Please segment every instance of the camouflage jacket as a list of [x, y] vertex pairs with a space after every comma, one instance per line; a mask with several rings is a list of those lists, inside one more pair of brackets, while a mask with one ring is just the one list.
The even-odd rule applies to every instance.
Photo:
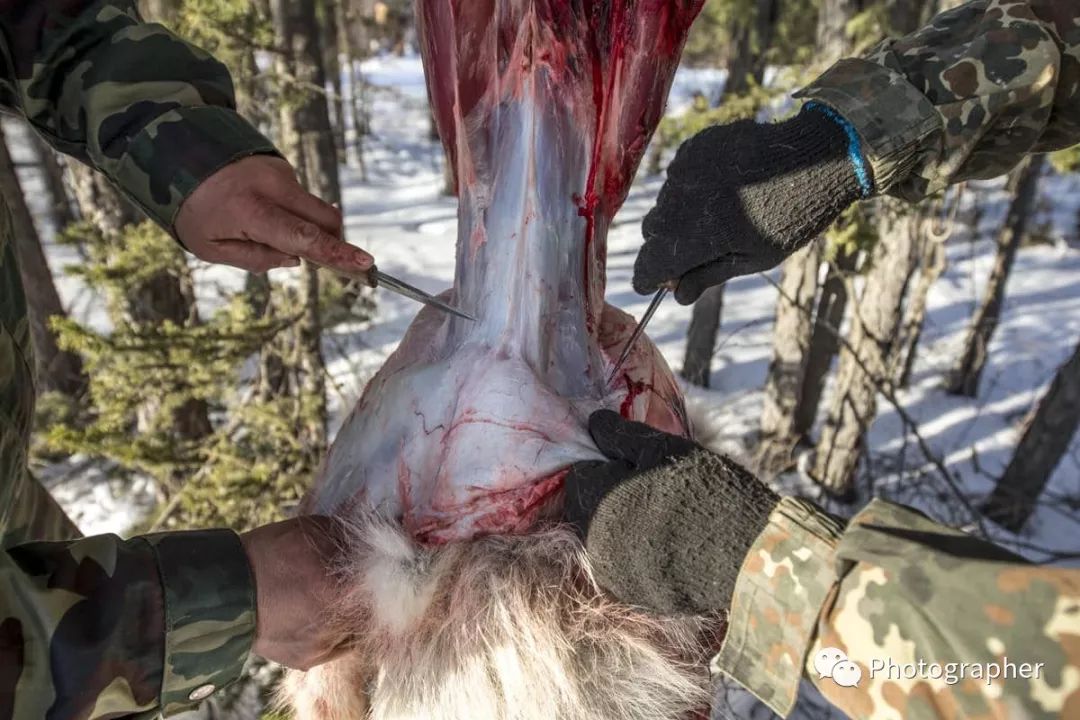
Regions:
[[1080, 569], [1035, 566], [997, 546], [936, 523], [914, 510], [880, 500], [874, 500], [846, 526], [806, 501], [784, 497], [746, 556], [736, 583], [724, 646], [713, 662], [714, 670], [727, 674], [784, 717], [791, 712], [802, 676], [812, 682], [830, 702], [856, 720], [896, 720], [963, 717], [972, 720], [1080, 718]]
[[[255, 625], [254, 588], [247, 560], [237, 534], [226, 530], [169, 533], [124, 540], [111, 535], [80, 539], [77, 530], [27, 469], [27, 447], [34, 405], [34, 375], [26, 304], [16, 261], [9, 210], [0, 198], [0, 720], [115, 718], [158, 714], [185, 708], [237, 677], [248, 654]], [[158, 26], [142, 23], [131, 2], [97, 0], [0, 0], [0, 106], [22, 114], [51, 145], [100, 170], [152, 218], [169, 228], [182, 201], [202, 179], [234, 159], [254, 153], [274, 152], [273, 146], [235, 113], [231, 80], [222, 64]]]
[[[736, 680], [782, 716], [791, 712], [801, 678], [808, 678], [831, 702], [854, 718], [1080, 718], [1080, 570], [1035, 566], [991, 544], [941, 526], [915, 511], [876, 499], [845, 527], [809, 503], [786, 497], [745, 559], [736, 585], [725, 643], [713, 666]], [[964, 179], [995, 177], [1012, 168], [1026, 153], [1053, 150], [1080, 142], [1080, 3], [1075, 0], [975, 0], [937, 16], [924, 28], [904, 38], [883, 41], [863, 58], [842, 60], [797, 95], [835, 107], [857, 129], [879, 189], [914, 201]]]
[[1027, 154], [1058, 149], [1080, 142], [1080, 3], [1075, 0], [975, 0], [936, 16], [927, 26], [903, 38], [885, 40], [860, 59], [843, 59], [796, 95], [832, 106], [857, 128], [879, 190], [915, 201], [962, 180], [1001, 176]]

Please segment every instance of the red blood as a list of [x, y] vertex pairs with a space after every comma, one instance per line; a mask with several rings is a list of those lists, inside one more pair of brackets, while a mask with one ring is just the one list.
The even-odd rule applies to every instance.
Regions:
[[627, 389], [627, 393], [620, 406], [620, 414], [625, 418], [633, 418], [633, 405], [635, 399], [647, 390], [652, 388], [644, 383], [634, 381], [628, 374], [622, 373], [625, 380]]
[[623, 415], [672, 432], [688, 432], [681, 394], [670, 371], [648, 338], [641, 337], [613, 388], [605, 377], [633, 327], [633, 318], [603, 304], [606, 236], [612, 217], [624, 201], [645, 148], [659, 120], [686, 34], [704, 0], [417, 0], [417, 23], [434, 117], [453, 167], [459, 199], [458, 251], [452, 300], [479, 319], [476, 323], [449, 319], [435, 311], [422, 311], [391, 358], [372, 381], [336, 439], [308, 508], [330, 513], [362, 495], [366, 502], [398, 516], [413, 535], [429, 543], [463, 539], [486, 533], [525, 532], [550, 511], [569, 463], [601, 457], [586, 432], [587, 414], [599, 407], [618, 407]]

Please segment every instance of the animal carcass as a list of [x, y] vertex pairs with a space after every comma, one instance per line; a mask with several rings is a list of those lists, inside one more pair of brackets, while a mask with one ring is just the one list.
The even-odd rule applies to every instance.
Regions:
[[386, 364], [371, 381], [335, 441], [305, 508], [346, 518], [356, 528], [341, 618], [357, 634], [358, 646], [348, 658], [288, 679], [286, 692], [300, 718], [547, 719], [680, 718], [703, 702], [703, 679], [696, 663], [696, 622], [659, 620], [619, 605], [595, 587], [579, 539], [557, 524], [562, 479], [570, 463], [601, 457], [585, 430], [588, 413], [604, 406], [671, 432], [690, 433], [679, 390], [661, 356], [644, 336], [614, 382], [606, 382], [614, 360], [633, 327], [633, 319], [603, 302], [606, 234], [659, 118], [689, 25], [703, 0], [418, 0], [417, 21], [431, 105], [455, 172], [459, 199], [456, 281], [446, 298], [478, 318], [474, 323], [424, 308]]

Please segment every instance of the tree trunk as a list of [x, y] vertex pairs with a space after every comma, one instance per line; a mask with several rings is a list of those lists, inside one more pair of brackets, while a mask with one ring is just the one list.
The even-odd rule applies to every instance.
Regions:
[[831, 64], [849, 52], [851, 48], [851, 42], [847, 32], [847, 22], [864, 8], [865, 0], [821, 0], [818, 12], [818, 22], [816, 30], [816, 59], [823, 64]]
[[692, 316], [687, 335], [687, 342], [682, 369], [680, 375], [689, 382], [700, 387], [708, 388], [711, 371], [711, 363], [716, 343], [723, 303], [724, 285], [708, 288], [693, 305]]
[[48, 200], [49, 217], [55, 231], [59, 233], [78, 219], [72, 199], [68, 193], [64, 175], [64, 168], [56, 153], [32, 130], [26, 128], [25, 133], [30, 137], [39, 161], [39, 166], [43, 177]]
[[147, 20], [165, 25], [175, 30], [176, 20], [180, 3], [178, 0], [139, 0], [138, 4], [140, 12]]
[[[341, 190], [337, 157], [331, 130], [329, 104], [326, 93], [318, 91], [325, 86], [326, 73], [322, 63], [323, 54], [320, 45], [320, 30], [312, 3], [272, 0], [272, 13], [277, 44], [288, 50], [287, 56], [278, 56], [278, 70], [284, 77], [293, 77], [297, 98], [281, 106], [281, 136], [279, 144], [285, 155], [297, 170], [302, 183], [311, 193], [332, 204], [341, 207]], [[335, 284], [342, 287], [340, 309], [349, 311], [361, 297], [369, 296], [368, 289], [359, 283], [324, 270], [321, 281], [328, 285]]]
[[363, 150], [363, 140], [368, 131], [363, 99], [364, 91], [363, 79], [356, 65], [359, 59], [354, 34], [350, 30], [353, 26], [353, 15], [349, 5], [349, 0], [337, 0], [334, 4], [338, 48], [344, 62], [344, 75], [347, 79], [347, 96], [353, 131], [353, 150], [356, 163], [360, 171], [362, 181], [366, 180], [367, 176]]
[[342, 48], [340, 44], [342, 37], [339, 27], [339, 22], [342, 18], [342, 0], [328, 0], [323, 6], [323, 21], [321, 25], [323, 32], [324, 64], [333, 94], [329, 101], [332, 111], [333, 137], [338, 163], [346, 163], [346, 139], [342, 76]]
[[908, 386], [928, 307], [929, 292], [946, 268], [946, 256], [943, 246], [944, 238], [938, 238], [929, 232], [923, 232], [920, 242], [921, 246], [917, 281], [909, 294], [901, 327], [898, 333], [898, 342], [891, 361], [892, 368], [890, 374], [894, 386], [903, 388]]
[[756, 468], [764, 474], [771, 475], [789, 469], [793, 451], [801, 436], [794, 429], [792, 423], [804, 378], [805, 361], [810, 334], [812, 308], [818, 283], [817, 273], [820, 262], [821, 244], [815, 241], [793, 255], [783, 264], [773, 337], [773, 354], [764, 391], [760, 442], [755, 461]]
[[321, 336], [322, 328], [319, 307], [319, 294], [320, 274], [317, 266], [305, 261], [301, 289], [304, 312], [298, 328], [301, 351], [301, 379], [305, 396], [313, 405], [307, 408], [302, 401], [298, 406], [302, 413], [302, 427], [306, 427], [305, 439], [312, 468], [316, 467], [327, 450], [327, 416], [325, 380], [326, 374], [325, 362], [321, 347]]
[[[163, 271], [158, 273], [135, 289], [126, 297], [111, 299], [110, 310], [114, 324], [128, 323], [137, 326], [155, 326], [167, 321], [182, 325], [198, 321], [192, 279], [186, 267], [180, 277]], [[106, 243], [114, 244], [121, 242], [125, 226], [143, 220], [142, 214], [115, 190], [104, 176], [79, 163], [73, 163], [70, 168], [75, 194], [83, 218], [101, 233]], [[198, 440], [213, 432], [205, 401], [192, 399], [175, 411], [173, 423], [178, 437], [185, 440]], [[155, 403], [149, 401], [140, 418], [140, 426], [145, 426], [157, 409]]]
[[749, 90], [752, 82], [758, 85], [762, 83], [765, 69], [766, 51], [770, 47], [779, 12], [780, 0], [755, 0], [753, 19], [739, 18], [735, 25], [732, 41], [732, 50], [729, 56], [728, 73], [721, 99], [729, 95], [739, 95]]
[[[818, 274], [822, 256], [821, 239], [814, 239], [812, 251], [796, 253], [786, 260], [782, 267], [782, 291], [777, 301], [776, 326], [773, 337], [773, 356], [766, 385], [762, 422], [762, 442], [758, 449], [757, 468], [766, 473], [784, 470], [790, 463], [792, 450], [808, 431], [816, 414], [817, 400], [813, 400], [805, 411], [800, 412], [806, 385], [813, 372], [817, 385], [821, 383], [829, 366], [827, 362], [822, 371], [808, 365], [814, 347], [821, 344], [822, 339], [815, 329], [811, 308], [818, 291]], [[816, 41], [818, 57], [829, 64], [838, 58], [851, 47], [846, 32], [846, 22], [862, 7], [862, 0], [823, 0], [820, 6]], [[840, 311], [837, 325], [843, 314], [843, 307], [831, 302], [822, 306]], [[805, 414], [809, 414], [809, 422], [805, 421]]]
[[1034, 210], [1039, 178], [1045, 162], [1043, 155], [1032, 155], [1011, 172], [1008, 185], [1012, 193], [1012, 198], [1005, 221], [997, 236], [997, 251], [994, 264], [983, 299], [973, 318], [968, 330], [962, 354], [949, 374], [946, 389], [949, 394], [975, 397], [981, 375], [987, 359], [989, 345], [999, 320], [1006, 286], [1016, 254]]
[[[749, 87], [750, 78], [760, 84], [765, 69], [764, 54], [771, 43], [779, 6], [779, 0], [756, 0], [753, 20], [739, 23], [736, 28], [738, 50], [732, 53], [728, 69], [728, 76], [721, 99], [725, 96], [745, 92]], [[694, 305], [691, 322], [688, 331], [684, 362], [681, 376], [689, 382], [702, 387], [708, 387], [713, 353], [720, 324], [723, 304], [723, 287], [715, 287], [706, 290]]]
[[[847, 339], [850, 346], [842, 348], [836, 383], [822, 435], [816, 447], [812, 476], [833, 496], [845, 499], [853, 498], [856, 472], [864, 451], [865, 434], [876, 416], [878, 386], [887, 379], [887, 363], [896, 339], [902, 304], [915, 254], [918, 223], [914, 214], [897, 201], [883, 200], [878, 206], [879, 237], [871, 257], [864, 288], [855, 309]], [[858, 352], [858, 361], [851, 353]]]
[[859, 253], [838, 249], [836, 258], [829, 263], [827, 276], [822, 286], [805, 363], [806, 367], [802, 384], [799, 390], [792, 426], [795, 437], [804, 438], [809, 434], [816, 419], [827, 376], [840, 347], [837, 334], [842, 324], [846, 312], [848, 297], [847, 287], [857, 268]]
[[283, 75], [293, 78], [298, 97], [295, 101], [282, 106], [282, 149], [297, 169], [306, 187], [314, 194], [332, 204], [340, 205], [341, 195], [328, 101], [324, 91], [326, 76], [320, 39], [321, 35], [315, 12], [314, 3], [273, 0], [272, 5], [275, 29], [279, 46], [287, 49], [288, 57], [279, 57], [279, 69], [284, 70]]
[[[298, 102], [282, 105], [280, 145], [286, 156], [298, 170], [302, 182], [308, 190], [329, 202], [340, 205], [340, 191], [335, 152], [331, 135], [328, 107], [325, 96], [312, 90], [324, 87], [325, 75], [319, 41], [320, 35], [313, 4], [283, 0], [272, 0], [271, 5], [277, 44], [288, 51], [288, 56], [278, 56], [279, 70], [284, 76], [293, 76], [302, 95]], [[321, 348], [321, 319], [319, 313], [320, 274], [317, 267], [304, 261], [300, 290], [304, 313], [297, 327], [297, 366], [304, 395], [316, 405], [306, 409], [303, 397], [297, 404], [297, 426], [305, 429], [303, 440], [311, 454], [313, 465], [326, 446], [325, 366]]]
[[27, 299], [31, 335], [36, 354], [38, 379], [43, 388], [61, 392], [71, 397], [83, 397], [87, 388], [87, 380], [84, 374], [81, 359], [77, 354], [61, 350], [49, 323], [50, 317], [65, 317], [66, 313], [59, 296], [37, 231], [26, 203], [5, 138], [0, 131], [0, 196], [10, 209], [15, 251]]
[[1015, 532], [1024, 526], [1034, 511], [1039, 497], [1060, 461], [1067, 451], [1080, 423], [1080, 343], [1072, 355], [1058, 370], [1049, 388], [1024, 421], [1022, 435], [1012, 458], [983, 507], [985, 514], [1004, 527]]

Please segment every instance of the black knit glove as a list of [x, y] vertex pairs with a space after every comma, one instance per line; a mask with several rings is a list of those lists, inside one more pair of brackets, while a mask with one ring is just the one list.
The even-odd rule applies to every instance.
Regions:
[[728, 607], [744, 556], [765, 525], [779, 497], [741, 466], [692, 442], [622, 418], [615, 412], [601, 409], [589, 418], [589, 433], [610, 462], [582, 462], [573, 466], [565, 481], [565, 519], [582, 531], [598, 583], [622, 601], [665, 614], [704, 614]]
[[644, 244], [636, 260], [633, 285], [640, 294], [652, 293], [662, 284], [677, 281], [676, 299], [684, 305], [695, 301], [705, 289], [742, 275], [771, 269], [823, 231], [854, 201], [873, 193], [873, 184], [854, 129], [830, 107], [809, 103], [795, 118], [775, 124], [762, 124], [749, 120], [707, 128], [684, 143], [669, 166], [656, 206], [646, 216], [643, 223]]

